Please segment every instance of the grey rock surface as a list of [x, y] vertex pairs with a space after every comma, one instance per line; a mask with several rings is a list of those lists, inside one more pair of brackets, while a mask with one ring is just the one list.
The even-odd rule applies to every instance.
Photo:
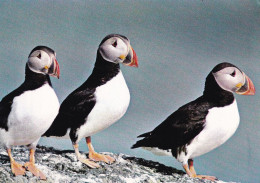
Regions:
[[[116, 162], [110, 165], [104, 163], [100, 163], [100, 168], [96, 169], [92, 169], [81, 163], [75, 157], [74, 151], [68, 150], [58, 150], [50, 147], [38, 146], [36, 153], [36, 165], [47, 177], [47, 181], [40, 180], [27, 171], [25, 176], [14, 176], [11, 171], [9, 157], [4, 149], [0, 149], [0, 182], [30, 183], [140, 183], [158, 183], [162, 182], [177, 183], [212, 183], [212, 181], [202, 180], [189, 178], [183, 171], [170, 167], [168, 167], [159, 163], [121, 154], [104, 153], [116, 158]], [[22, 164], [28, 161], [29, 151], [23, 147], [14, 147], [12, 153], [16, 161]]]

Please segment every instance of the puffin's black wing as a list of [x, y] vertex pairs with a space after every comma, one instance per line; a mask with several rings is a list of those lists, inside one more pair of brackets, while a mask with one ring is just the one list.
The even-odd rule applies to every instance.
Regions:
[[87, 88], [83, 89], [79, 88], [78, 89], [71, 93], [63, 102], [60, 107], [59, 115], [73, 116], [74, 118], [77, 117], [84, 115], [83, 117], [86, 117], [90, 112], [94, 106], [95, 102], [95, 97], [94, 95], [95, 89], [91, 88]]
[[0, 102], [0, 128], [2, 128], [6, 130], [7, 132], [8, 130], [7, 121], [9, 114], [11, 110], [12, 100], [3, 100], [6, 98], [2, 98], [4, 99]]
[[190, 143], [192, 139], [196, 136], [203, 130], [206, 116], [210, 107], [210, 103], [207, 102], [202, 96], [195, 100], [181, 107], [176, 111], [172, 114], [164, 121], [152, 131], [141, 135], [138, 137], [145, 137], [141, 140], [137, 141], [137, 143], [132, 146], [132, 148], [143, 147], [157, 147], [160, 149], [168, 150], [169, 149], [177, 149], [177, 148]]
[[13, 103], [13, 99], [17, 96], [21, 95], [25, 90], [25, 85], [23, 82], [23, 84], [13, 91], [7, 95], [1, 100], [0, 105], [0, 128], [2, 128], [8, 131], [8, 127], [7, 122], [9, 114], [11, 110], [11, 107]]
[[96, 102], [95, 95], [94, 96], [95, 91], [95, 87], [91, 87], [91, 84], [89, 87], [89, 79], [69, 95], [62, 103], [60, 107], [59, 112], [57, 116], [51, 126], [48, 130], [43, 136], [64, 136], [69, 128], [73, 128], [74, 129], [79, 127], [85, 122], [85, 118], [86, 118], [93, 108]]

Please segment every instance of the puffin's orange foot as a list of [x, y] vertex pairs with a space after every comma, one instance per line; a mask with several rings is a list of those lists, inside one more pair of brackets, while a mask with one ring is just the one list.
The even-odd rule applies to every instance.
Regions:
[[46, 176], [41, 172], [43, 171], [41, 171], [36, 167], [34, 163], [30, 162], [28, 162], [24, 164], [24, 167], [34, 175], [38, 177], [42, 180], [46, 180], [47, 179]]
[[85, 164], [91, 168], [98, 168], [101, 166], [92, 161], [91, 160], [80, 157], [80, 158], [77, 159], [80, 161], [80, 162]]
[[201, 175], [197, 175], [193, 178], [197, 178], [204, 179], [214, 181], [219, 180], [217, 178], [213, 176]]
[[16, 176], [21, 175], [25, 175], [25, 168], [21, 165], [18, 163], [14, 161], [12, 162], [11, 163], [11, 167], [12, 173]]
[[219, 180], [217, 178], [213, 176], [201, 175], [197, 175], [193, 165], [193, 160], [191, 159], [189, 159], [188, 164], [189, 162], [189, 166], [186, 164], [183, 165], [183, 167], [188, 175], [193, 178], [205, 179], [213, 181]]
[[109, 164], [113, 163], [115, 160], [115, 159], [107, 155], [103, 155], [95, 152], [89, 152], [89, 157], [91, 160], [98, 161], [102, 161]]
[[109, 160], [110, 163], [114, 163], [115, 161], [116, 160], [112, 157], [107, 155], [103, 155]]

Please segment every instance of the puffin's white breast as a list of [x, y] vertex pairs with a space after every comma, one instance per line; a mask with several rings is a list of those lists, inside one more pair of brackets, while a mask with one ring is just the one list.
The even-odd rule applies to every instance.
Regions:
[[78, 135], [79, 140], [84, 137], [90, 136], [108, 127], [114, 123], [122, 117], [125, 113], [129, 105], [130, 99], [130, 94], [127, 86], [121, 71], [117, 75], [105, 84], [100, 86], [96, 88], [95, 95], [96, 99], [96, 103], [94, 107], [88, 116], [84, 125], [79, 128]]
[[209, 112], [206, 118], [206, 121], [204, 129], [197, 135], [187, 147], [187, 155], [185, 155], [185, 153], [180, 154], [177, 158], [179, 161], [183, 162], [188, 160], [188, 158], [193, 158], [197, 156], [199, 156], [208, 152], [223, 144], [225, 142], [233, 135], [238, 127], [240, 118], [239, 119], [239, 115], [236, 100], [234, 100], [234, 102], [228, 106], [222, 107], [215, 107], [209, 110]]
[[57, 97], [53, 89], [47, 84], [46, 84], [41, 87], [35, 90], [27, 91], [20, 95], [14, 98], [13, 103], [11, 107], [11, 111], [8, 118], [8, 126], [9, 128], [7, 132], [3, 130], [0, 131], [0, 138], [1, 142], [8, 146], [9, 145], [27, 145], [34, 142], [38, 140], [41, 136], [50, 126], [54, 119], [58, 113], [59, 107], [59, 102]]

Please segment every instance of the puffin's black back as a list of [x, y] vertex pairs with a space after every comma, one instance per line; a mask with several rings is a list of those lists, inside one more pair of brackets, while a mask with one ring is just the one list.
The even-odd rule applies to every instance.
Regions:
[[234, 97], [232, 93], [224, 90], [220, 88], [216, 82], [214, 77], [211, 72], [206, 79], [204, 92], [202, 96], [191, 102], [181, 107], [173, 113], [164, 121], [152, 131], [141, 135], [138, 137], [144, 137], [144, 139], [137, 141], [137, 143], [132, 146], [132, 148], [143, 147], [157, 147], [166, 150], [171, 149], [173, 156], [177, 156], [179, 150], [185, 150], [185, 145], [188, 145], [192, 140], [195, 137], [203, 130], [205, 124], [205, 120], [210, 108], [217, 107], [223, 107], [230, 104], [234, 101]]
[[13, 99], [18, 96], [27, 91], [32, 90], [39, 88], [46, 83], [47, 83], [51, 86], [52, 86], [51, 83], [49, 76], [47, 75], [42, 74], [33, 72], [29, 69], [28, 65], [26, 63], [25, 76], [25, 81], [16, 89], [4, 97], [0, 103], [0, 128], [2, 128], [8, 131], [8, 127], [7, 122], [8, 117], [11, 110], [12, 102], [13, 104]]
[[51, 126], [48, 130], [43, 136], [64, 136], [69, 128], [71, 128], [70, 136], [73, 143], [76, 139], [76, 132], [79, 127], [85, 123], [85, 120], [95, 105], [96, 103], [95, 92], [97, 87], [103, 85], [114, 77], [119, 73], [120, 69], [119, 64], [112, 63], [107, 61], [103, 59], [99, 52], [97, 52], [97, 57], [94, 69], [92, 73], [86, 81], [78, 88], [69, 95], [62, 103], [60, 107], [59, 113]]

